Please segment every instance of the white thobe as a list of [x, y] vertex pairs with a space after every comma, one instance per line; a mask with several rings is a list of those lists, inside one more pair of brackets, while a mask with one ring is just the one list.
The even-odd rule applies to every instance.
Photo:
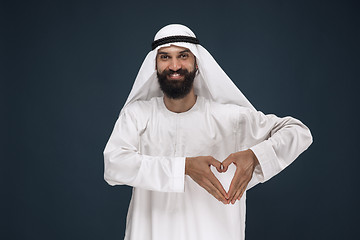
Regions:
[[[299, 154], [308, 148], [312, 141], [309, 129], [299, 121], [290, 117], [279, 118], [274, 115], [269, 115], [236, 105], [215, 103], [202, 97], [198, 97], [195, 105], [187, 112], [175, 113], [168, 110], [164, 104], [163, 98], [159, 97], [146, 101], [137, 101], [125, 108], [120, 115], [104, 151], [105, 165], [105, 180], [111, 185], [125, 185], [133, 186], [133, 192], [128, 212], [125, 239], [130, 240], [241, 240], [245, 238], [245, 207], [246, 191], [241, 199], [233, 205], [225, 205], [216, 199], [185, 174], [185, 157], [210, 156], [222, 161], [231, 153], [250, 148], [256, 155], [260, 164], [256, 167], [248, 188], [267, 180], [289, 165]], [[219, 173], [212, 166], [212, 171], [227, 191], [236, 168], [232, 163], [226, 173]]]

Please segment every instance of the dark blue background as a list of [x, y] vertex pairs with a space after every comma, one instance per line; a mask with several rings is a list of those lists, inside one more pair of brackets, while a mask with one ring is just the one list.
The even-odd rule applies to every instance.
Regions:
[[162, 27], [170, 23], [182, 23], [190, 27], [213, 56], [258, 110], [283, 116], [290, 115], [300, 119], [313, 131], [314, 144], [282, 173], [248, 192], [246, 239], [353, 239], [359, 235], [359, 190], [357, 173], [359, 168], [359, 97], [359, 5], [357, 1], [283, 1], [257, 0], [247, 1], [108, 1], [0, 1], [1, 27], [1, 59], [2, 139], [1, 174], [2, 178], [1, 211], [1, 239], [122, 239], [131, 189], [125, 186], [109, 187], [103, 179], [103, 150], [119, 112], [126, 99], [142, 61], [149, 50], [154, 34]]

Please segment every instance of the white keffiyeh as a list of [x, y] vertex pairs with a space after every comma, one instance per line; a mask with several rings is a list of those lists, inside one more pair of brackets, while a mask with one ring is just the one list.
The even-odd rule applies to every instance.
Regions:
[[[195, 44], [186, 42], [173, 42], [158, 46], [153, 50], [148, 53], [139, 71], [131, 91], [125, 104], [124, 107], [137, 100], [148, 100], [154, 97], [164, 96], [163, 95], [158, 83], [156, 71], [156, 56], [159, 48], [175, 45], [181, 47], [188, 48], [196, 57], [199, 70], [194, 81], [194, 90], [196, 95], [201, 96], [216, 102], [225, 104], [229, 103], [255, 109], [251, 104], [218, 64], [208, 51], [199, 44]], [[195, 34], [186, 26], [178, 24], [170, 24], [159, 30], [155, 36], [154, 41], [168, 37], [175, 36], [184, 36], [196, 38]]]

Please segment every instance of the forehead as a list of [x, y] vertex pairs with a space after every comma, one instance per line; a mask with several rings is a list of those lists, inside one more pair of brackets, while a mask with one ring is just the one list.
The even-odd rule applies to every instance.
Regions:
[[160, 48], [159, 47], [157, 54], [176, 54], [184, 52], [188, 52], [192, 54], [193, 55], [189, 49], [187, 48], [182, 47], [174, 45], [169, 46]]

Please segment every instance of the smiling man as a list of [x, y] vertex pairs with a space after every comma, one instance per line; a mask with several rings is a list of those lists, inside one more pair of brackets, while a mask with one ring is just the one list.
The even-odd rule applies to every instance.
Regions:
[[[160, 48], [158, 51], [156, 64], [157, 68], [157, 74], [161, 90], [164, 92], [167, 99], [179, 99], [183, 98], [189, 94], [193, 89], [193, 84], [197, 68], [195, 61], [195, 57], [190, 50], [172, 45], [172, 46]], [[195, 96], [192, 93], [191, 96]]]
[[256, 111], [207, 51], [200, 44], [193, 32], [183, 25], [173, 24], [161, 29], [156, 35], [150, 52], [145, 59], [104, 151], [105, 165], [105, 180], [111, 185], [120, 185], [124, 184], [134, 187], [128, 213], [125, 239], [138, 240], [193, 240], [210, 240], [214, 239], [240, 240], [245, 238], [245, 208], [246, 190], [273, 177], [287, 166], [312, 143], [312, 139], [309, 129], [300, 121], [290, 117], [281, 118]]

